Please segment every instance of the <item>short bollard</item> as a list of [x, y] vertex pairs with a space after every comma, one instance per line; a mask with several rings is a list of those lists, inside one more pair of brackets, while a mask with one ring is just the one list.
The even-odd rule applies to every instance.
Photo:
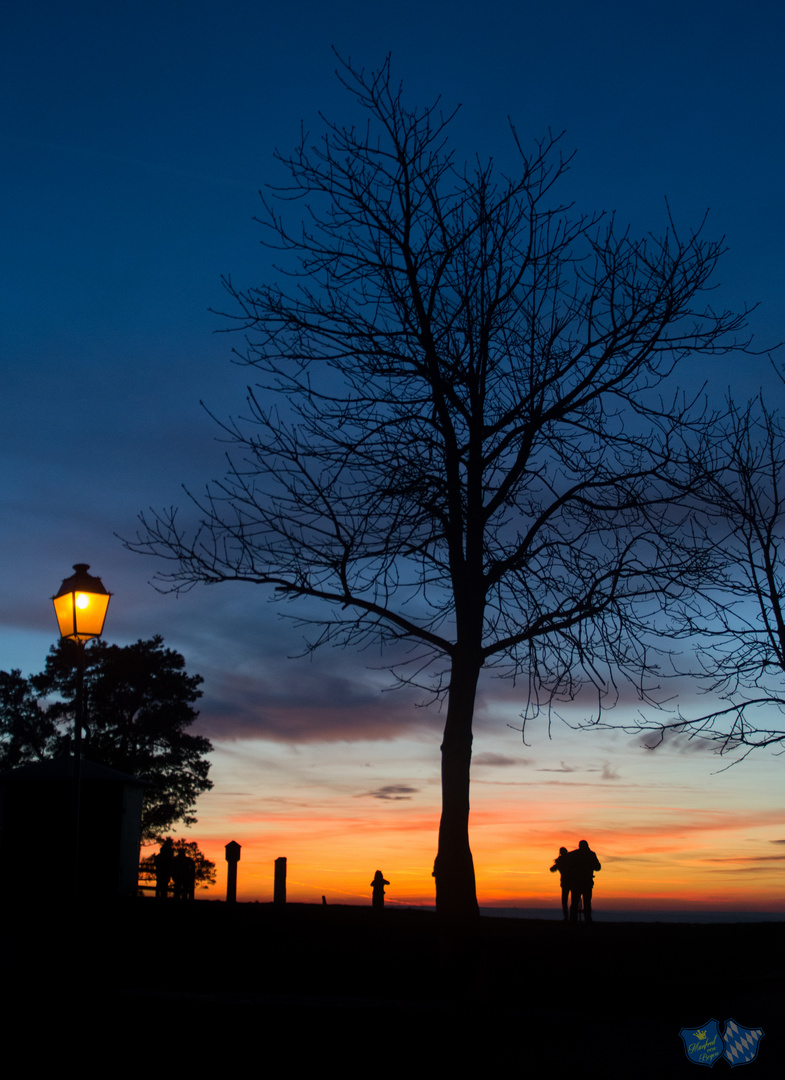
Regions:
[[274, 904], [286, 904], [286, 873], [287, 861], [286, 857], [280, 857], [275, 860], [274, 887]]

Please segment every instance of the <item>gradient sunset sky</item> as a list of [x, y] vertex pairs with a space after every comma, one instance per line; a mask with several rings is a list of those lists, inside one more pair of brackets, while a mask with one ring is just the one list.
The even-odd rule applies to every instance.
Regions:
[[[508, 116], [526, 145], [553, 130], [576, 155], [560, 196], [582, 211], [612, 210], [637, 233], [664, 231], [667, 199], [677, 223], [697, 225], [707, 209], [709, 236], [725, 235], [728, 250], [717, 275], [717, 307], [760, 303], [749, 323], [761, 348], [783, 340], [785, 9], [779, 0], [664, 0], [658, 3], [405, 0], [391, 4], [177, 0], [123, 4], [92, 0], [31, 0], [6, 11], [2, 47], [2, 433], [4, 599], [0, 611], [0, 668], [39, 671], [57, 632], [50, 598], [76, 562], [87, 562], [112, 593], [105, 638], [120, 645], [160, 633], [205, 680], [199, 729], [214, 742], [213, 791], [197, 805], [198, 824], [187, 832], [219, 866], [218, 896], [225, 887], [224, 844], [242, 844], [238, 897], [270, 900], [274, 858], [288, 856], [291, 900], [366, 903], [377, 867], [389, 878], [388, 902], [433, 904], [432, 870], [439, 814], [439, 747], [443, 717], [414, 690], [392, 691], [380, 655], [335, 650], [300, 659], [302, 638], [260, 588], [228, 585], [173, 598], [148, 586], [157, 566], [125, 550], [115, 534], [132, 536], [139, 511], [183, 503], [181, 483], [197, 491], [222, 474], [224, 450], [201, 400], [220, 418], [242, 413], [248, 372], [231, 364], [232, 336], [223, 335], [221, 274], [252, 286], [275, 274], [255, 224], [259, 189], [280, 177], [272, 151], [294, 147], [302, 125], [317, 136], [320, 112], [339, 121], [354, 119], [353, 105], [335, 78], [334, 47], [358, 66], [377, 67], [389, 52], [409, 103], [462, 105], [452, 129], [455, 153], [515, 167]], [[558, 882], [547, 871], [559, 848], [587, 838], [602, 862], [595, 908], [710, 906], [785, 911], [785, 800], [782, 759], [767, 750], [728, 771], [707, 743], [679, 737], [651, 751], [623, 732], [573, 730], [592, 705], [577, 701], [563, 716], [519, 732], [524, 690], [489, 676], [482, 685], [475, 734], [471, 836], [481, 905], [558, 907]], [[721, 397], [730, 388], [741, 401], [763, 388], [771, 406], [783, 395], [767, 360], [735, 357], [688, 373]], [[640, 705], [631, 691], [615, 707], [619, 722], [635, 716]], [[685, 708], [698, 708], [695, 688], [686, 680], [677, 686]]]

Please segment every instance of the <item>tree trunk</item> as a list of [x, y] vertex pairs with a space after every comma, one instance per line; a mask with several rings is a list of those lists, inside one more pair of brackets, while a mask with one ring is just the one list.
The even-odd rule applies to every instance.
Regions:
[[437, 861], [435, 866], [437, 914], [443, 930], [456, 933], [471, 932], [475, 927], [479, 916], [473, 861], [469, 843], [469, 800], [473, 713], [480, 665], [462, 662], [456, 656], [452, 669], [446, 721], [442, 746], [442, 810]]

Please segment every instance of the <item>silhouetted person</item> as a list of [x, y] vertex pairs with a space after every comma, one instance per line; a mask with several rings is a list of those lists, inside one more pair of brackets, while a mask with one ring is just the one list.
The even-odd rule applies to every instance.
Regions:
[[173, 859], [172, 873], [174, 888], [174, 896], [176, 900], [193, 900], [195, 888], [195, 861], [181, 848]]
[[169, 882], [172, 876], [174, 858], [173, 843], [171, 838], [167, 838], [163, 843], [159, 851], [155, 856], [156, 882], [156, 897], [163, 900], [167, 898]]
[[371, 885], [373, 891], [372, 906], [374, 910], [382, 910], [384, 906], [385, 886], [391, 884], [383, 876], [381, 871], [377, 870]]
[[579, 915], [582, 899], [584, 917], [587, 923], [592, 921], [591, 899], [594, 881], [594, 872], [601, 870], [601, 865], [595, 853], [590, 849], [587, 841], [581, 839], [578, 849], [568, 854], [569, 866], [569, 873], [572, 885], [572, 900], [570, 912], [571, 921], [577, 921]]
[[561, 898], [564, 921], [567, 921], [569, 917], [570, 906], [569, 902], [572, 885], [570, 874], [570, 864], [569, 851], [564, 847], [559, 848], [559, 855], [554, 862], [550, 869], [550, 873], [560, 872]]

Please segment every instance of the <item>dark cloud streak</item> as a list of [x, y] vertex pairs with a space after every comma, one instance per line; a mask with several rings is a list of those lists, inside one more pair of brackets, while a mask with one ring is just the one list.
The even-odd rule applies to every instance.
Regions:
[[395, 801], [408, 800], [414, 795], [419, 793], [419, 789], [405, 785], [386, 785], [378, 789], [365, 793], [365, 795], [378, 799]]

